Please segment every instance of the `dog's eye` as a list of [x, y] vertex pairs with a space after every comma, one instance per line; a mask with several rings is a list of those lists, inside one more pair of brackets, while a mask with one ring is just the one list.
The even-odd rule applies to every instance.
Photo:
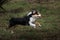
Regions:
[[36, 15], [39, 15], [37, 12]]
[[38, 12], [37, 15], [39, 15]]
[[34, 13], [36, 14], [32, 14], [35, 15], [40, 15], [38, 13]]

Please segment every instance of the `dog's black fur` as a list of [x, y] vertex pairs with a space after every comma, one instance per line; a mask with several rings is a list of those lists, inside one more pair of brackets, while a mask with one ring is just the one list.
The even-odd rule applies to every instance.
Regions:
[[11, 18], [9, 21], [9, 28], [13, 26], [21, 24], [19, 25], [29, 25], [28, 20], [29, 22], [29, 15], [28, 17], [26, 16], [22, 18]]

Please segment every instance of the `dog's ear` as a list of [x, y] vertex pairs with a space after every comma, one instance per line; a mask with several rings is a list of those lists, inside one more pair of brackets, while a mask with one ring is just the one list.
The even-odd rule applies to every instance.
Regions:
[[32, 12], [30, 12], [26, 15], [28, 16], [32, 14]]
[[33, 15], [37, 14], [38, 16], [38, 11], [37, 10], [33, 10], [32, 13]]
[[37, 10], [34, 10], [30, 11], [27, 15], [27, 16], [31, 16], [37, 14], [38, 14]]

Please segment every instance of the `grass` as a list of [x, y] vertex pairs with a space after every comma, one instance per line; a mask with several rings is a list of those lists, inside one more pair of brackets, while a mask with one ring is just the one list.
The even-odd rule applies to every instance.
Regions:
[[[39, 3], [33, 3], [33, 4], [30, 4], [31, 3], [25, 2], [25, 1], [18, 1], [18, 2], [9, 2], [9, 3], [7, 3], [7, 4], [3, 5], [4, 8], [7, 10], [8, 12], [7, 12], [3, 14], [1, 13], [0, 15], [2, 16], [0, 16], [0, 38], [1, 40], [60, 40], [60, 11], [59, 10], [60, 10], [59, 6], [60, 7], [59, 2], [58, 1], [53, 3], [48, 3], [48, 5], [46, 3], [40, 4]], [[38, 11], [41, 12], [42, 15], [42, 18], [40, 19], [36, 20], [40, 22], [42, 26], [41, 27], [38, 27], [35, 29], [29, 26], [17, 25], [17, 27], [14, 29], [14, 28], [8, 30], [5, 30], [8, 27], [8, 24], [9, 24], [9, 20], [11, 17], [21, 17], [25, 15], [31, 10], [31, 8], [34, 8], [37, 9]], [[13, 30], [14, 32], [13, 34], [10, 31]], [[13, 10], [14, 12], [9, 12], [10, 11]], [[15, 9], [17, 12], [15, 12]], [[21, 12], [19, 10], [21, 10]], [[21, 8], [22, 8], [22, 9]], [[17, 10], [18, 10], [18, 11]], [[18, 12], [19, 11], [19, 12]]]

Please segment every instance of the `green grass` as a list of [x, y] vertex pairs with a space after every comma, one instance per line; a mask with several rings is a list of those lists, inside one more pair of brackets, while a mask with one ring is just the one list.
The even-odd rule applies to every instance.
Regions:
[[[27, 2], [23, 1], [20, 1], [16, 2], [10, 2], [2, 6], [8, 11], [11, 10], [13, 10], [14, 12], [7, 12], [4, 14], [0, 14], [1, 15], [0, 18], [0, 39], [3, 40], [60, 40], [60, 5], [59, 4], [60, 2], [48, 3], [48, 6], [46, 3], [42, 4], [36, 3], [31, 4]], [[40, 13], [41, 11], [42, 17], [43, 18], [36, 20], [40, 22], [42, 26], [40, 27], [38, 27], [35, 29], [29, 26], [17, 25], [15, 29], [13, 28], [12, 28], [8, 30], [4, 30], [8, 27], [9, 21], [9, 19], [12, 17], [21, 17], [27, 14], [31, 9], [32, 8], [33, 8], [37, 9]], [[18, 11], [21, 10], [21, 11], [22, 12], [18, 12], [16, 14], [14, 10], [16, 10], [17, 9]], [[15, 32], [13, 34], [9, 31], [13, 30]], [[22, 8], [23, 9], [21, 9], [21, 8]]]

